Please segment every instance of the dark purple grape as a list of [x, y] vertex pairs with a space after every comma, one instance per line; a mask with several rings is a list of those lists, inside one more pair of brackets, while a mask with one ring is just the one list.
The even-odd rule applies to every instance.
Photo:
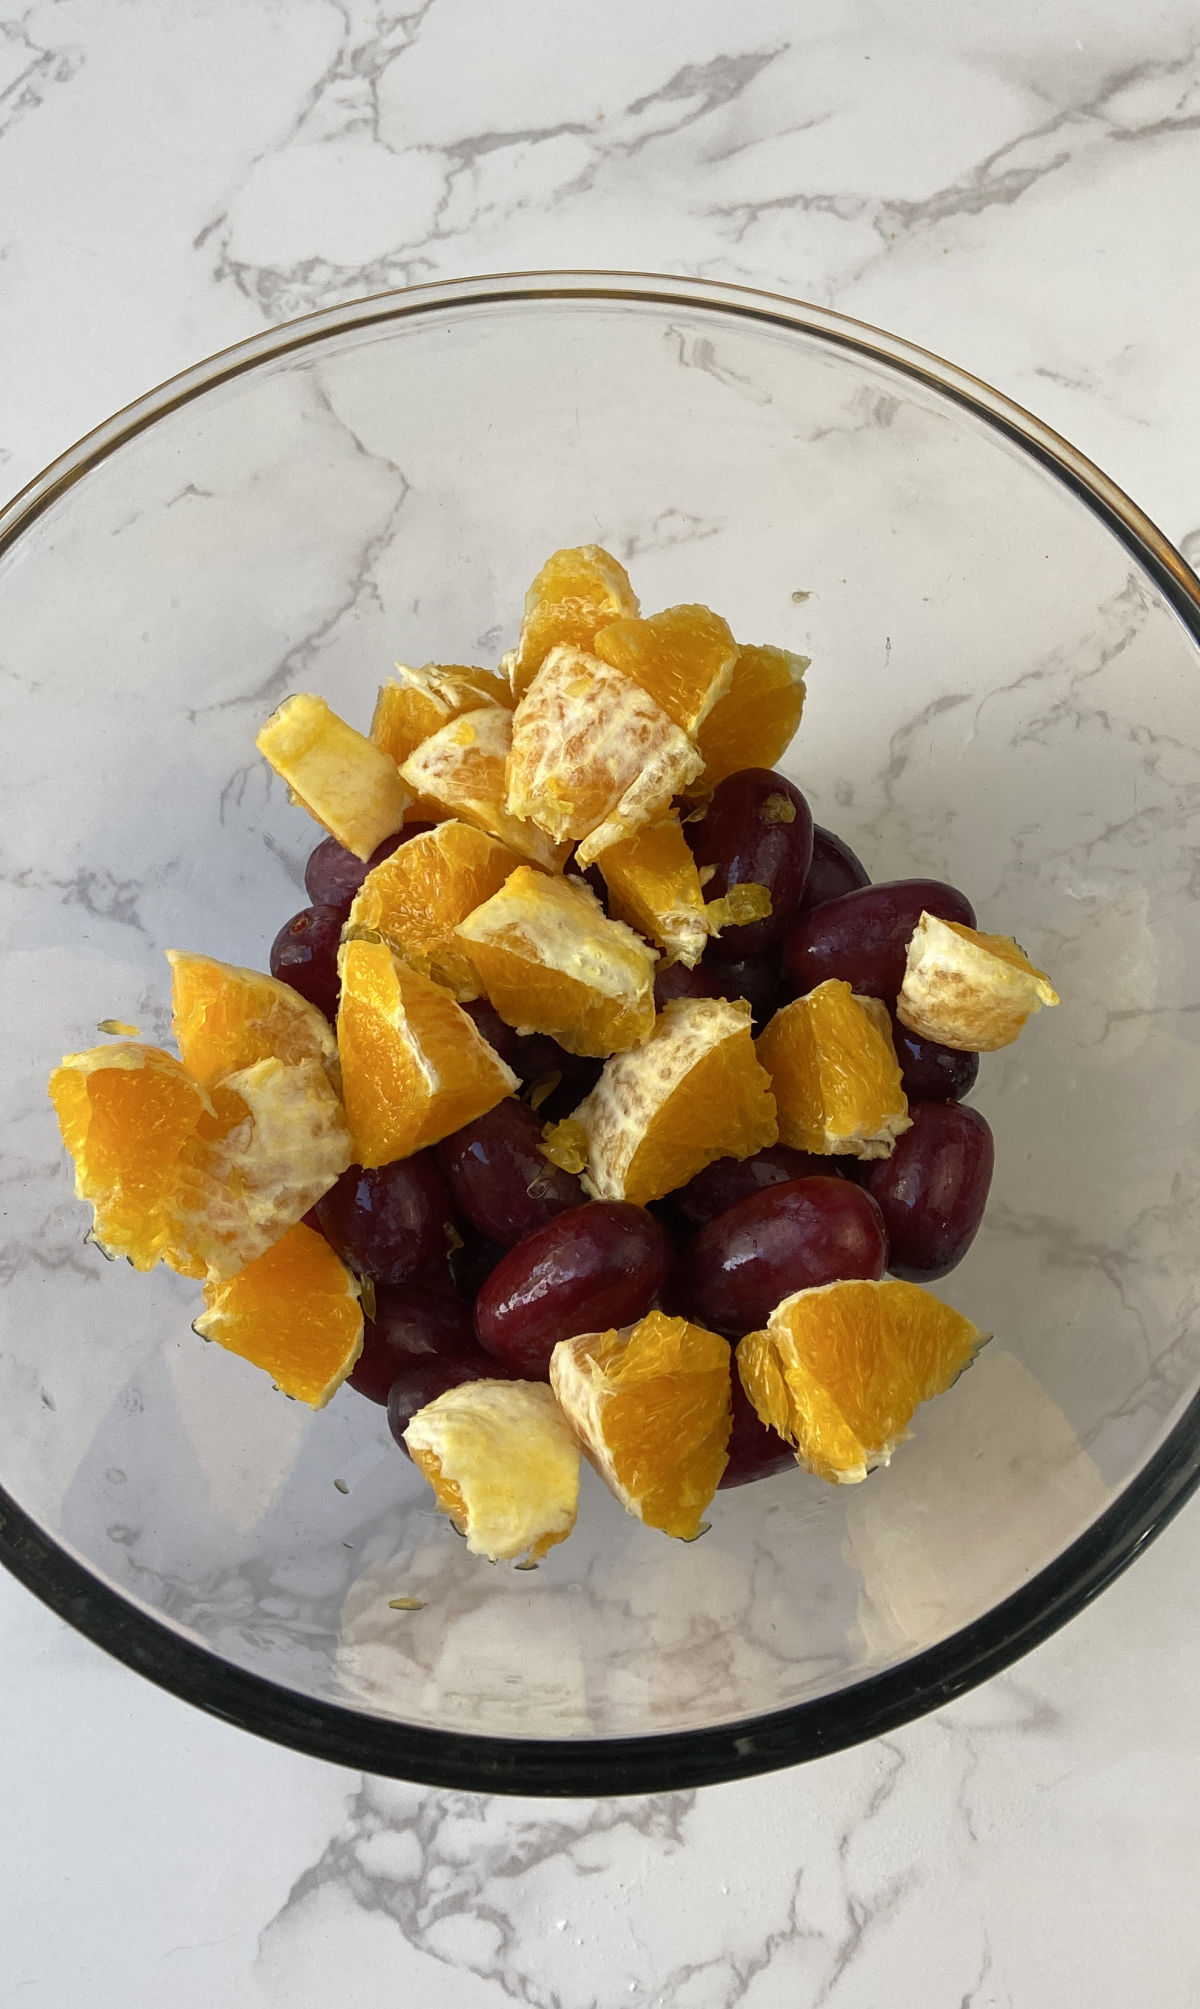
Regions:
[[456, 1291], [469, 1304], [473, 1304], [484, 1282], [507, 1252], [504, 1247], [469, 1231], [462, 1245], [452, 1250], [449, 1257], [449, 1271]]
[[350, 1267], [383, 1283], [403, 1285], [444, 1264], [454, 1232], [453, 1209], [431, 1151], [422, 1151], [410, 1157], [372, 1170], [352, 1165], [316, 1205], [322, 1231], [334, 1249]]
[[330, 836], [317, 845], [307, 861], [304, 875], [306, 889], [313, 904], [338, 907], [346, 915], [367, 874], [388, 857], [403, 843], [435, 826], [427, 822], [414, 822], [383, 840], [364, 862]]
[[977, 1053], [948, 1048], [935, 1041], [918, 1037], [893, 1016], [892, 1033], [896, 1055], [901, 1067], [904, 1092], [911, 1102], [956, 1102], [966, 1098], [974, 1085], [979, 1071], [979, 1057]]
[[989, 1125], [976, 1109], [951, 1103], [910, 1104], [912, 1127], [897, 1140], [891, 1158], [871, 1162], [863, 1173], [863, 1190], [875, 1200], [886, 1224], [890, 1247], [888, 1267], [895, 1276], [924, 1283], [944, 1276], [962, 1260], [982, 1221], [994, 1164], [994, 1143]]
[[839, 836], [823, 827], [814, 825], [813, 857], [799, 911], [805, 912], [854, 890], [871, 885], [870, 876], [854, 852]]
[[269, 961], [270, 974], [287, 984], [320, 1010], [332, 1022], [336, 1017], [340, 984], [337, 962], [344, 916], [342, 908], [318, 904], [302, 910], [290, 919], [279, 932], [271, 946]]
[[697, 866], [716, 868], [704, 887], [707, 901], [724, 896], [732, 885], [752, 883], [766, 888], [772, 899], [772, 913], [759, 921], [725, 928], [714, 950], [731, 959], [753, 955], [779, 941], [803, 893], [812, 858], [812, 817], [805, 798], [792, 782], [770, 770], [751, 767], [728, 776], [716, 787], [703, 820], [684, 826]]
[[727, 995], [718, 982], [716, 973], [701, 967], [690, 969], [680, 962], [665, 967], [661, 961], [656, 969], [654, 986], [656, 1010], [661, 1011], [666, 1004], [678, 998], [693, 999], [710, 999]]
[[750, 1003], [755, 1031], [761, 1030], [785, 998], [784, 983], [778, 951], [772, 950], [736, 959], [719, 957], [720, 943], [712, 943], [706, 953], [701, 969], [719, 986], [719, 994], [730, 1000], [743, 999]]
[[388, 1428], [398, 1444], [409, 1455], [403, 1440], [403, 1431], [418, 1412], [450, 1389], [480, 1380], [512, 1380], [512, 1376], [500, 1362], [477, 1350], [456, 1356], [440, 1355], [408, 1365], [396, 1377], [387, 1396]]
[[717, 1331], [736, 1336], [762, 1328], [779, 1302], [796, 1291], [848, 1278], [882, 1278], [887, 1266], [888, 1249], [882, 1214], [868, 1194], [844, 1178], [816, 1177], [770, 1187], [739, 1202], [701, 1228], [685, 1253], [682, 1265], [694, 1318]]
[[797, 1468], [793, 1449], [773, 1430], [761, 1422], [742, 1386], [735, 1359], [731, 1379], [733, 1422], [728, 1448], [728, 1463], [717, 1490], [729, 1489], [753, 1482], [784, 1470]]
[[491, 1273], [475, 1301], [475, 1326], [480, 1345], [522, 1375], [545, 1380], [553, 1347], [560, 1339], [633, 1323], [652, 1307], [666, 1279], [671, 1257], [670, 1242], [660, 1223], [642, 1208], [623, 1202], [592, 1202], [562, 1213], [512, 1248]]
[[462, 1008], [472, 1020], [480, 1034], [493, 1048], [502, 1060], [516, 1072], [520, 1072], [517, 1064], [522, 1044], [520, 1036], [505, 1022], [487, 999], [482, 998], [463, 1004]]
[[550, 1164], [541, 1152], [542, 1120], [524, 1103], [509, 1096], [485, 1114], [437, 1144], [434, 1155], [457, 1208], [481, 1235], [509, 1248], [559, 1213], [584, 1203], [585, 1196], [578, 1177]]
[[528, 1086], [531, 1099], [536, 1094], [536, 1116], [543, 1125], [571, 1114], [599, 1079], [604, 1063], [598, 1060], [563, 1054], [563, 1064], [530, 1079]]
[[976, 914], [964, 894], [947, 884], [926, 879], [908, 879], [862, 887], [800, 915], [786, 936], [782, 958], [797, 995], [805, 995], [825, 979], [848, 980], [857, 994], [876, 996], [893, 1005], [904, 979], [908, 944], [924, 910], [944, 920], [974, 926]]
[[745, 1159], [722, 1158], [712, 1163], [670, 1196], [677, 1215], [694, 1229], [702, 1226], [744, 1199], [764, 1189], [809, 1177], [840, 1176], [838, 1160], [784, 1145], [772, 1145]]
[[363, 1349], [348, 1378], [350, 1385], [376, 1403], [386, 1404], [390, 1389], [397, 1376], [417, 1361], [434, 1356], [461, 1355], [473, 1352], [476, 1346], [471, 1310], [463, 1301], [448, 1292], [423, 1285], [388, 1286], [380, 1284], [376, 1289], [374, 1317], [364, 1321]]

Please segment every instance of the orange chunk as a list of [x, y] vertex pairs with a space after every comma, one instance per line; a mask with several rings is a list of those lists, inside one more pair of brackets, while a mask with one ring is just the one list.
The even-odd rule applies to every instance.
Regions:
[[398, 959], [385, 943], [350, 939], [338, 952], [341, 987], [338, 1034], [346, 1112], [352, 1137], [354, 1162], [370, 1168], [389, 1163], [436, 1142], [486, 1112], [519, 1086], [517, 1078], [483, 1038], [447, 990]]
[[94, 1219], [91, 1237], [109, 1258], [126, 1257], [137, 1270], [150, 1270], [173, 1244], [176, 1228], [176, 1205], [183, 1155], [203, 1119], [216, 1120], [212, 1101], [172, 1055], [152, 1046], [128, 1043], [68, 1055], [50, 1076], [49, 1091], [65, 1145], [75, 1164], [77, 1197], [92, 1204]]
[[456, 926], [500, 888], [521, 861], [515, 851], [473, 826], [452, 819], [412, 838], [368, 874], [349, 912], [348, 932], [381, 935], [403, 960], [441, 983], [461, 1002], [479, 998], [480, 989], [473, 965], [455, 935]]
[[261, 1256], [228, 1281], [205, 1287], [206, 1312], [195, 1322], [195, 1331], [267, 1372], [282, 1392], [318, 1410], [328, 1402], [356, 1362], [362, 1346], [363, 1318], [356, 1281], [321, 1235], [301, 1224], [294, 1227]]
[[508, 660], [512, 689], [517, 699], [524, 694], [552, 647], [562, 644], [588, 649], [598, 628], [622, 616], [637, 615], [639, 605], [625, 570], [613, 556], [595, 544], [558, 550], [543, 566], [526, 594], [525, 609], [518, 645]]
[[778, 647], [745, 645], [739, 648], [729, 688], [710, 711], [697, 733], [697, 745], [706, 765], [701, 785], [707, 793], [728, 775], [749, 767], [774, 768], [788, 747], [800, 723], [805, 697], [804, 674], [811, 660]]
[[778, 1106], [780, 1141], [791, 1147], [824, 1154], [843, 1153], [866, 1159], [890, 1157], [896, 1138], [911, 1126], [886, 1007], [877, 999], [857, 996], [845, 980], [829, 979], [776, 1013], [756, 1043], [759, 1060], [770, 1076]]
[[203, 1118], [180, 1157], [171, 1239], [163, 1259], [185, 1274], [219, 1280], [233, 1276], [283, 1236], [328, 1191], [354, 1158], [343, 1107], [320, 1060], [309, 1059], [290, 1065], [272, 1056], [231, 1074], [210, 1090], [215, 1116]]
[[688, 738], [635, 680], [577, 649], [563, 646], [552, 650], [515, 711], [507, 773], [507, 807], [514, 816], [529, 818], [555, 840], [575, 840], [580, 864], [587, 866], [604, 850], [665, 811], [675, 795], [700, 773], [700, 757]]
[[896, 1008], [899, 1021], [918, 1035], [959, 1050], [995, 1051], [1015, 1042], [1029, 1017], [1045, 1006], [1055, 1007], [1060, 1001], [1045, 973], [1035, 968], [1012, 938], [980, 932], [962, 924], [950, 923], [924, 912], [909, 943], [906, 972]]
[[[394, 676], [380, 686], [370, 730], [371, 739], [392, 757], [399, 767], [417, 748], [422, 741], [459, 716], [492, 703], [511, 711], [514, 699], [506, 678], [496, 672], [459, 665], [427, 664], [419, 668], [397, 663]], [[418, 798], [409, 810], [409, 820], [435, 820], [445, 813], [434, 801]]]
[[396, 764], [383, 750], [336, 715], [322, 697], [304, 694], [288, 698], [269, 718], [257, 735], [256, 746], [288, 786], [293, 800], [308, 811], [342, 846], [365, 861], [383, 840], [400, 829], [413, 796], [400, 777]]
[[203, 955], [167, 950], [172, 977], [173, 1030], [184, 1066], [193, 1079], [206, 1086], [271, 1056], [288, 1064], [315, 1058], [336, 1074], [337, 1049], [332, 1029], [323, 1014], [288, 985], [258, 971], [231, 965]]
[[636, 680], [684, 732], [693, 736], [720, 699], [729, 691], [738, 649], [727, 623], [705, 606], [688, 604], [669, 608], [649, 618], [623, 618], [598, 631], [592, 648], [597, 657]]
[[427, 738], [403, 764], [403, 777], [421, 799], [432, 802], [440, 815], [458, 818], [497, 838], [515, 852], [550, 871], [560, 871], [569, 853], [569, 844], [553, 842], [542, 827], [506, 806], [506, 769], [512, 743], [513, 715], [499, 707], [491, 706], [461, 715]]
[[764, 1330], [744, 1336], [737, 1349], [737, 1365], [743, 1386], [760, 1419], [795, 1447], [798, 1461], [815, 1474], [834, 1483], [860, 1482], [872, 1466], [889, 1460], [919, 1404], [948, 1388], [988, 1337], [967, 1319], [914, 1282], [888, 1280], [844, 1281], [801, 1291], [781, 1301]]
[[647, 1036], [654, 1023], [654, 952], [627, 926], [606, 916], [600, 902], [582, 880], [553, 878], [523, 866], [513, 873], [503, 888], [475, 910], [456, 930], [486, 996], [505, 1021], [523, 1032], [549, 1033], [571, 1053], [602, 1058]]
[[[595, 1087], [561, 1128], [566, 1145], [586, 1140], [587, 1169], [582, 1182], [594, 1198], [646, 1204], [678, 1188], [718, 1157], [745, 1158], [777, 1140], [776, 1109], [769, 1078], [755, 1056], [749, 1005], [720, 999], [677, 999], [668, 1004], [655, 1023], [651, 1037], [631, 1051], [610, 1058]], [[553, 1156], [555, 1131], [547, 1139], [548, 1154]]]
[[702, 1532], [702, 1514], [712, 1499], [728, 1461], [727, 1447], [732, 1423], [730, 1347], [725, 1340], [681, 1318], [653, 1310], [633, 1327], [583, 1335], [558, 1342], [550, 1359], [551, 1387], [594, 1467], [626, 1510], [647, 1525], [686, 1541]]
[[493, 1560], [539, 1559], [571, 1533], [577, 1515], [580, 1449], [549, 1388], [538, 1382], [483, 1380], [452, 1388], [416, 1413], [403, 1434], [414, 1463], [432, 1486], [437, 1505], [465, 1537], [469, 1551]]
[[601, 852], [597, 860], [607, 888], [610, 912], [655, 942], [675, 960], [694, 968], [707, 944], [709, 930], [700, 878], [677, 815], [671, 813]]

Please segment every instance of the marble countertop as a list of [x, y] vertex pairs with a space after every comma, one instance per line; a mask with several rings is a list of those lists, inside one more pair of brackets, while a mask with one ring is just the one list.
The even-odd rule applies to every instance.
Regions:
[[[667, 270], [773, 287], [890, 327], [989, 378], [1088, 451], [1196, 561], [1200, 556], [1197, 187], [1200, 183], [1200, 28], [1187, 0], [1132, 11], [1111, 0], [1061, 0], [1060, 6], [768, 0], [575, 9], [541, 0], [423, 0], [406, 10], [360, 0], [37, 0], [0, 18], [0, 492], [10, 492], [107, 413], [196, 358], [285, 317], [384, 287], [484, 270], [588, 265]], [[7, 1578], [0, 1580], [1, 2009], [302, 2009], [411, 2000], [457, 2008], [771, 2009], [784, 2003], [960, 2009], [1039, 2004], [1200, 2004], [1194, 1905], [1200, 1862], [1200, 1730], [1193, 1699], [1200, 1640], [1200, 1509], [1193, 1505], [1096, 1605], [1013, 1670], [931, 1718], [819, 1764], [735, 1786], [626, 1801], [532, 1802], [442, 1794], [354, 1775], [258, 1742], [159, 1693], [74, 1634]]]

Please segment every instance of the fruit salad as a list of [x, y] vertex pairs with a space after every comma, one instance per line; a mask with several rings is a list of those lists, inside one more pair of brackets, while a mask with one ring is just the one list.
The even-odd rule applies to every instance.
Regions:
[[364, 733], [315, 693], [291, 696], [260, 728], [258, 750], [323, 833], [304, 870], [309, 903], [279, 929], [263, 972], [194, 949], [168, 952], [176, 1055], [105, 1019], [106, 1045], [64, 1058], [48, 1087], [99, 1250], [146, 1270], [163, 1261], [203, 1289], [195, 1331], [265, 1370], [284, 1394], [319, 1409], [334, 1397], [385, 1405], [391, 1432], [473, 1554], [533, 1565], [568, 1538], [577, 1516], [581, 1456], [644, 1527], [687, 1541], [703, 1531], [717, 1491], [791, 1469], [834, 1483], [857, 1483], [901, 1445], [917, 1408], [949, 1387], [987, 1335], [929, 1289], [965, 1256], [984, 1214], [994, 1159], [989, 1124], [967, 1101], [983, 1053], [1009, 1045], [1056, 993], [1010, 936], [980, 931], [968, 897], [937, 880], [873, 880], [842, 838], [814, 824], [804, 792], [777, 768], [801, 722], [809, 660], [772, 644], [741, 644], [720, 614], [694, 603], [644, 615], [622, 564], [597, 545], [556, 551], [531, 584], [512, 648], [498, 666], [396, 665]]

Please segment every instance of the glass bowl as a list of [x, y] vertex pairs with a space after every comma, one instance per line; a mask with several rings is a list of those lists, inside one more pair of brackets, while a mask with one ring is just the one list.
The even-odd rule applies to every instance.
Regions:
[[[1200, 1240], [1196, 691], [1200, 588], [1163, 536], [1080, 454], [991, 390], [926, 353], [830, 312], [732, 288], [636, 276], [555, 273], [419, 288], [329, 310], [244, 343], [151, 393], [67, 454], [0, 515], [0, 655], [7, 717], [2, 937], [4, 1287], [0, 1318], [0, 1554], [32, 1591], [129, 1665], [224, 1718], [324, 1758], [431, 1783], [527, 1793], [619, 1793], [730, 1778], [830, 1752], [937, 1705], [1026, 1651], [1103, 1587], [1181, 1502], [1200, 1475], [1196, 1253]], [[718, 1496], [704, 1540], [672, 1544], [623, 1514], [588, 1472], [577, 1532], [534, 1573], [470, 1559], [370, 1403], [348, 1390], [314, 1417], [239, 1360], [194, 1339], [197, 1286], [104, 1263], [90, 1245], [43, 1087], [50, 1066], [111, 1016], [168, 1036], [168, 945], [262, 966], [280, 924], [302, 904], [301, 865], [317, 834], [253, 751], [257, 724], [289, 691], [315, 689], [361, 726], [393, 658], [495, 662], [514, 637], [525, 585], [552, 548], [601, 541], [628, 562], [645, 606], [709, 601], [742, 636], [811, 653], [809, 709], [786, 768], [877, 877], [945, 875], [970, 892], [985, 926], [1017, 933], [1064, 997], [1013, 1049], [985, 1058], [975, 1099], [996, 1131], [998, 1169], [983, 1232], [942, 1293], [995, 1336], [968, 1374], [924, 1411], [889, 1469], [839, 1490], [796, 1472]]]

